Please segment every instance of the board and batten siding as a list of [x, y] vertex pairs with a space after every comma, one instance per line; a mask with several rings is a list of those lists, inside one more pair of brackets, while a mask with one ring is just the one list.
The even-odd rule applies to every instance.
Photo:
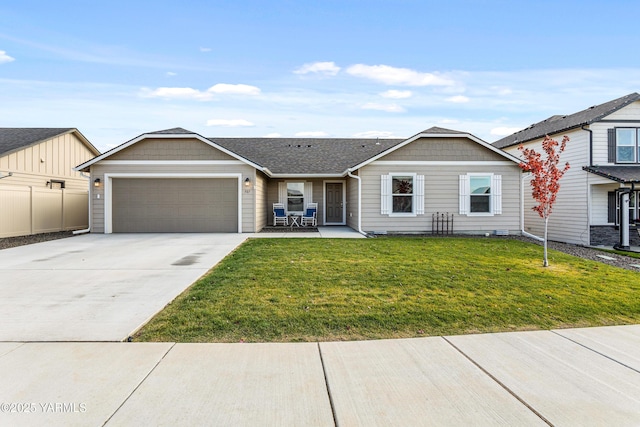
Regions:
[[108, 157], [108, 160], [203, 160], [236, 160], [235, 158], [209, 145], [198, 139], [182, 138], [152, 138], [152, 137], [137, 142], [129, 147], [115, 153]]
[[[579, 129], [575, 129], [565, 133], [550, 135], [560, 143], [564, 135], [567, 135], [570, 139], [565, 150], [560, 157], [561, 164], [569, 162], [570, 168], [560, 181], [560, 189], [548, 223], [548, 236], [549, 240], [578, 244], [588, 245], [590, 232], [589, 227], [589, 181], [595, 179], [593, 175], [581, 169], [588, 164], [589, 144], [589, 132]], [[525, 179], [524, 194], [524, 214], [525, 231], [540, 237], [544, 236], [544, 221], [532, 208], [537, 204], [532, 196], [529, 179]], [[541, 153], [543, 137], [523, 144], [527, 148], [531, 148]], [[518, 150], [517, 145], [504, 150], [521, 159], [523, 154]]]
[[[176, 164], [144, 164], [144, 161], [140, 161], [135, 164], [104, 164], [99, 162], [91, 166], [91, 182], [98, 178], [102, 181], [102, 186], [92, 188], [91, 206], [92, 218], [92, 232], [101, 233], [105, 232], [104, 191], [104, 175], [114, 173], [143, 174], [166, 174], [170, 173], [189, 174], [242, 174], [241, 183], [248, 177], [255, 183], [255, 168], [234, 160], [228, 165], [221, 164], [211, 165], [194, 163]], [[256, 232], [254, 188], [251, 192], [246, 193], [242, 189], [242, 232]]]
[[74, 167], [93, 158], [95, 154], [73, 133], [66, 133], [0, 157], [0, 170], [4, 172], [12, 172], [13, 176], [3, 179], [0, 183], [8, 185], [17, 185], [39, 187], [43, 188], [47, 187], [46, 182], [52, 179], [65, 180], [65, 189], [76, 190], [88, 190], [88, 180], [82, 177], [80, 173], [73, 170]]
[[[395, 160], [394, 165], [375, 161], [359, 170], [362, 181], [362, 227], [365, 232], [430, 233], [432, 229], [432, 213], [447, 213], [454, 214], [454, 233], [484, 233], [499, 230], [508, 230], [510, 234], [518, 234], [520, 230], [520, 180], [521, 172], [517, 164], [499, 156], [504, 163], [500, 165], [465, 164], [463, 161], [458, 164], [412, 164], [409, 160], [407, 165]], [[413, 173], [424, 176], [424, 214], [410, 217], [385, 215], [381, 214], [381, 176], [390, 173]], [[487, 216], [459, 214], [459, 176], [469, 173], [489, 173], [502, 176], [502, 214]], [[491, 156], [493, 161], [497, 160]], [[386, 156], [382, 159], [387, 160]]]

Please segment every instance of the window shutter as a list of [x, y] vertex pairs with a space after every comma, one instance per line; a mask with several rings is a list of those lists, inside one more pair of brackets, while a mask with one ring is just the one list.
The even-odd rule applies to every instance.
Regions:
[[278, 185], [278, 202], [284, 204], [286, 210], [287, 204], [287, 187], [286, 182], [279, 182]]
[[616, 161], [616, 133], [615, 128], [612, 128], [607, 130], [608, 142], [608, 163], [615, 163]]
[[469, 211], [469, 179], [468, 175], [459, 175], [459, 215], [467, 215]]
[[611, 223], [616, 224], [617, 222], [617, 195], [615, 191], [610, 191], [612, 192], [608, 192], [608, 223]]
[[381, 215], [388, 215], [390, 212], [390, 192], [391, 180], [389, 175], [381, 175]]
[[313, 201], [313, 186], [312, 188], [313, 183], [309, 181], [305, 181], [304, 184], [304, 199], [303, 210], [306, 210], [308, 203], [312, 203]]
[[414, 191], [415, 191], [416, 211], [416, 215], [424, 215], [425, 200], [424, 193], [424, 175], [416, 175], [416, 183]]
[[493, 215], [502, 214], [502, 179], [501, 175], [493, 175], [493, 179], [491, 191], [492, 195], [493, 209]]

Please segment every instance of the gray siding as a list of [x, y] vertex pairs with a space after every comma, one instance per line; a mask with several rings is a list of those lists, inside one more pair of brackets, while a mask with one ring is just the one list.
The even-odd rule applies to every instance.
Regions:
[[[363, 230], [369, 232], [409, 232], [420, 233], [431, 232], [431, 222], [432, 214], [438, 212], [454, 213], [454, 231], [461, 233], [482, 233], [497, 230], [508, 230], [512, 235], [520, 232], [520, 170], [516, 163], [510, 162], [503, 165], [450, 165], [427, 164], [417, 165], [403, 165], [401, 161], [394, 165], [373, 163], [359, 170], [362, 178]], [[412, 217], [400, 217], [381, 214], [381, 190], [380, 175], [391, 173], [414, 173], [425, 176], [425, 214]], [[491, 173], [502, 176], [502, 214], [490, 216], [473, 216], [459, 215], [459, 176], [468, 173]]]
[[124, 149], [109, 156], [107, 160], [235, 160], [233, 157], [197, 139], [160, 139], [149, 138], [140, 141]]
[[380, 159], [386, 161], [412, 161], [419, 160], [442, 161], [502, 161], [506, 160], [504, 157], [484, 147], [477, 143], [466, 138], [420, 138]]
[[[347, 209], [346, 213], [347, 225], [353, 229], [358, 230], [358, 183], [357, 179], [353, 178], [348, 178], [347, 185]], [[356, 172], [355, 175], [359, 175]]]

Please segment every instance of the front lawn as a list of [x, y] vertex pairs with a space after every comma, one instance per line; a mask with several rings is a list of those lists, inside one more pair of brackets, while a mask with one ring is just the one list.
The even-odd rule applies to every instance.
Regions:
[[640, 274], [549, 250], [549, 268], [542, 267], [542, 247], [512, 239], [492, 238], [377, 238], [373, 239], [250, 239], [158, 314], [133, 338], [137, 341], [216, 342], [315, 341], [371, 339], [621, 324], [640, 323]]

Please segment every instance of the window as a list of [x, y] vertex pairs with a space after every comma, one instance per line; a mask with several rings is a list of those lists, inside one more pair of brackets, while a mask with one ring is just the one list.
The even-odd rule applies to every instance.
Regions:
[[381, 175], [381, 214], [393, 216], [415, 216], [424, 214], [424, 175], [419, 175], [412, 173], [391, 173], [387, 175]]
[[288, 212], [302, 212], [304, 209], [304, 182], [287, 182], [286, 187], [287, 195], [286, 208]]
[[313, 189], [312, 182], [308, 181], [282, 181], [278, 183], [278, 202], [284, 204], [287, 213], [292, 214], [302, 215], [308, 203], [313, 202]]
[[491, 200], [491, 176], [470, 176], [470, 213], [491, 213], [491, 208], [490, 202]]
[[637, 136], [640, 129], [632, 128], [616, 128], [616, 161], [619, 163], [633, 163], [637, 162]]
[[413, 213], [413, 184], [414, 176], [396, 176], [392, 176], [392, 213]]
[[487, 174], [476, 174], [471, 173], [459, 176], [459, 215], [493, 215], [502, 214], [502, 179], [501, 175]]

